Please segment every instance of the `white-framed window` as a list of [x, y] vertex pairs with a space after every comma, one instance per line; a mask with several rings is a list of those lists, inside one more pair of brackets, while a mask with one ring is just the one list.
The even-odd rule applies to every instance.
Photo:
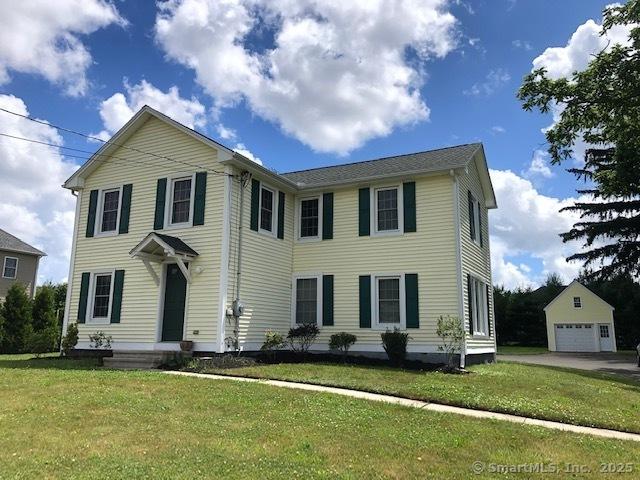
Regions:
[[469, 192], [469, 211], [470, 233], [471, 239], [479, 245], [480, 245], [481, 229], [481, 206], [479, 201]]
[[275, 190], [268, 187], [261, 183], [260, 185], [259, 220], [259, 231], [272, 235], [276, 235], [277, 198]]
[[471, 277], [470, 285], [471, 289], [468, 301], [471, 301], [471, 317], [470, 321], [473, 322], [473, 329], [474, 335], [488, 335], [489, 330], [488, 325], [489, 322], [487, 306], [487, 291], [486, 284], [480, 280], [474, 277]]
[[395, 327], [399, 329], [406, 329], [405, 295], [404, 274], [379, 274], [373, 276], [372, 289], [372, 299], [374, 303], [372, 311], [374, 312], [374, 327], [381, 329], [392, 329]]
[[3, 272], [2, 274], [3, 278], [11, 279], [15, 279], [17, 277], [18, 263], [18, 258], [14, 257], [5, 256], [3, 266]]
[[292, 323], [294, 326], [309, 323], [313, 323], [319, 326], [321, 325], [322, 291], [322, 278], [320, 274], [300, 274], [293, 277], [293, 302]]
[[103, 323], [110, 323], [110, 319], [113, 296], [113, 290], [114, 270], [109, 271], [100, 271], [91, 273], [90, 282], [90, 290], [89, 305], [87, 322], [100, 324]]
[[298, 227], [298, 240], [316, 240], [321, 238], [322, 234], [322, 200], [320, 196], [319, 196], [301, 198], [298, 202], [298, 219], [297, 223]]
[[573, 297], [573, 304], [574, 308], [582, 308], [581, 299], [581, 297], [577, 296], [575, 297]]
[[374, 235], [397, 234], [403, 232], [403, 198], [402, 185], [394, 185], [382, 187], [372, 189], [372, 203], [373, 208], [372, 221], [372, 231]]
[[99, 195], [98, 215], [96, 219], [97, 223], [96, 231], [98, 235], [110, 235], [117, 234], [119, 224], [122, 199], [122, 186], [100, 190]]
[[192, 224], [194, 204], [195, 174], [184, 174], [177, 175], [169, 179], [167, 183], [167, 194], [168, 202], [166, 203], [165, 222], [165, 226], [169, 227], [180, 227], [189, 226]]
[[610, 336], [609, 330], [609, 326], [607, 325], [600, 325], [599, 327], [600, 337], [603, 338], [609, 338]]

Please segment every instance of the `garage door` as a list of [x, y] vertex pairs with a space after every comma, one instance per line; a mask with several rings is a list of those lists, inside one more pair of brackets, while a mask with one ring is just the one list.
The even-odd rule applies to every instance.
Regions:
[[592, 324], [558, 324], [555, 326], [556, 348], [557, 351], [572, 352], [591, 352], [596, 351], [593, 326]]

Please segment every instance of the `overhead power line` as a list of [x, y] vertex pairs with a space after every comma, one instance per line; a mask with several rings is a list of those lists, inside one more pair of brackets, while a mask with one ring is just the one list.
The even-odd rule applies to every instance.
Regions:
[[[234, 175], [207, 167], [175, 159], [171, 157], [150, 152], [126, 145], [121, 144], [90, 135], [71, 129], [33, 118], [29, 116], [0, 107], [0, 111], [43, 125], [51, 127], [61, 131], [80, 136], [90, 140], [97, 141], [102, 143], [137, 152], [142, 154], [177, 163], [194, 168], [205, 170], [221, 175], [230, 176], [234, 176]], [[59, 148], [66, 148], [56, 145], [54, 145]], [[85, 151], [85, 153], [93, 154], [94, 153]]]

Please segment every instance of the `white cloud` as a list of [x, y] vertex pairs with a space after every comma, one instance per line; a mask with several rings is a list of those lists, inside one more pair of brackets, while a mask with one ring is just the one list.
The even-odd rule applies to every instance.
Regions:
[[[27, 242], [45, 251], [48, 255], [43, 261], [39, 273], [40, 280], [51, 279], [57, 281], [65, 279], [68, 273], [69, 257], [74, 218], [75, 201], [70, 193], [60, 186], [75, 170], [78, 166], [64, 159], [58, 148], [2, 137], [0, 143], [0, 189], [3, 193], [0, 197], [0, 227]], [[58, 145], [62, 145], [62, 139], [54, 128], [0, 112], [0, 132]], [[11, 95], [0, 95], [0, 107], [25, 115], [29, 113], [25, 104], [21, 99]]]
[[136, 85], [131, 86], [125, 81], [124, 85], [125, 93], [118, 92], [102, 102], [100, 108], [100, 115], [106, 129], [95, 136], [106, 140], [118, 130], [141, 108], [146, 104], [151, 107], [179, 122], [191, 128], [202, 127], [206, 124], [206, 108], [195, 98], [187, 99], [180, 96], [178, 88], [172, 85], [166, 93], [160, 90], [145, 80]]
[[490, 70], [483, 82], [476, 83], [469, 88], [463, 91], [463, 94], [471, 96], [490, 96], [509, 82], [511, 78], [510, 74], [505, 70], [501, 68]]
[[[429, 119], [429, 110], [418, 90], [424, 81], [424, 60], [445, 57], [457, 44], [456, 19], [446, 10], [447, 0], [361, 1], [357, 2], [305, 0], [227, 0], [171, 0], [160, 4], [155, 27], [156, 39], [168, 57], [194, 70], [197, 80], [214, 99], [217, 107], [224, 108], [243, 100], [254, 113], [279, 125], [284, 131], [318, 151], [346, 154], [372, 138], [388, 135], [394, 128]], [[273, 44], [259, 51], [252, 50], [250, 39], [265, 33], [263, 43], [273, 34]], [[407, 59], [408, 49], [414, 58], [410, 63]]]
[[491, 128], [492, 133], [495, 134], [502, 134], [506, 132], [506, 130], [504, 127], [497, 125]]
[[528, 178], [539, 176], [546, 178], [550, 178], [554, 176], [554, 174], [551, 170], [548, 163], [549, 155], [547, 152], [540, 150], [535, 150], [530, 164], [528, 168], [524, 173], [524, 176]]
[[8, 82], [10, 78], [10, 71], [41, 75], [49, 81], [63, 85], [67, 93], [75, 96], [85, 94], [88, 86], [86, 72], [92, 62], [91, 54], [83, 43], [81, 37], [113, 24], [122, 26], [126, 24], [112, 3], [102, 0], [32, 0], [12, 2], [3, 5], [0, 17], [0, 84]]
[[540, 55], [533, 60], [534, 69], [545, 67], [548, 72], [548, 76], [553, 79], [563, 78], [569, 78], [573, 72], [583, 70], [588, 64], [594, 55], [619, 43], [625, 45], [629, 43], [630, 26], [615, 26], [602, 36], [602, 25], [590, 19], [578, 27], [564, 47], [554, 47], [548, 48]]
[[261, 159], [253, 154], [249, 149], [247, 149], [245, 145], [241, 143], [239, 143], [232, 149], [236, 152], [244, 156], [250, 160], [260, 165], [264, 165]]
[[512, 46], [515, 48], [522, 49], [528, 51], [532, 50], [533, 47], [529, 41], [516, 39], [512, 41]]
[[216, 126], [216, 130], [220, 138], [224, 140], [235, 140], [237, 137], [237, 132], [233, 129], [227, 127], [220, 123], [219, 122]]
[[[548, 273], [556, 272], [567, 282], [576, 277], [581, 268], [581, 264], [574, 262], [568, 263], [565, 259], [572, 254], [581, 250], [580, 242], [563, 243], [559, 234], [569, 231], [573, 224], [579, 220], [579, 213], [566, 211], [560, 212], [563, 207], [573, 205], [577, 199], [571, 198], [561, 199], [540, 194], [531, 182], [510, 171], [490, 170], [499, 208], [490, 212], [491, 253], [494, 283], [511, 288], [519, 286], [535, 286], [543, 281]], [[537, 275], [533, 275], [519, 259], [515, 264], [515, 258], [525, 255], [542, 264], [542, 271]]]

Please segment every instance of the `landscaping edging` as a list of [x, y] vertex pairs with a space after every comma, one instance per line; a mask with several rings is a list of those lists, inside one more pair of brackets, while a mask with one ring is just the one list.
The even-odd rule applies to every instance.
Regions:
[[538, 419], [522, 416], [447, 405], [395, 396], [368, 392], [343, 388], [296, 382], [253, 378], [238, 376], [196, 373], [194, 372], [166, 371], [162, 373], [171, 375], [221, 380], [229, 380], [253, 383], [259, 383], [277, 387], [310, 391], [329, 393], [356, 398], [399, 405], [444, 413], [451, 413], [471, 417], [506, 421], [514, 423], [595, 436], [612, 439], [627, 440], [640, 442], [640, 434], [625, 432], [614, 430], [568, 424], [560, 422]]

